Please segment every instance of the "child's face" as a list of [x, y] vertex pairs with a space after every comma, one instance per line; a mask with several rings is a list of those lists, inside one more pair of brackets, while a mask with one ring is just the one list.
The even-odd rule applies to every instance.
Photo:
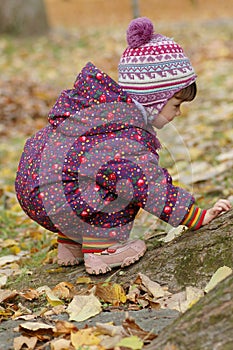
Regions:
[[157, 117], [156, 115], [156, 117], [152, 123], [152, 125], [158, 129], [161, 129], [165, 125], [172, 121], [173, 119], [181, 114], [180, 108], [181, 104], [183, 101], [180, 99], [176, 97], [172, 97], [166, 104], [161, 111]]

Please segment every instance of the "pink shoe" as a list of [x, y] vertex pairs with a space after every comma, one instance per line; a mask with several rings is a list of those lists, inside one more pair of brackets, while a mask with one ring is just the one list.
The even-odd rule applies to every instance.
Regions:
[[84, 255], [84, 260], [86, 271], [90, 274], [103, 274], [109, 272], [114, 267], [123, 267], [128, 266], [134, 263], [138, 260], [145, 254], [146, 250], [146, 245], [144, 241], [140, 240], [132, 240], [125, 243], [112, 245], [108, 248], [100, 253], [88, 253]]
[[81, 261], [82, 263], [84, 259], [84, 255], [82, 252], [82, 245], [80, 244], [74, 244], [58, 243], [58, 255], [57, 262], [59, 265], [66, 266], [72, 266], [80, 264]]

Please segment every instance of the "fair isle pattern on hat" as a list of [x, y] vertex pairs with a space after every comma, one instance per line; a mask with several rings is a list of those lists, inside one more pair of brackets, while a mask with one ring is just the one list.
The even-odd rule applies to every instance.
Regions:
[[[132, 21], [127, 32], [127, 39], [129, 46], [124, 52], [120, 60], [118, 69], [119, 73], [119, 83], [123, 89], [129, 93], [131, 97], [146, 107], [149, 112], [154, 115], [158, 114], [166, 103], [174, 94], [195, 81], [196, 76], [192, 66], [188, 58], [185, 54], [181, 46], [171, 39], [160, 34], [152, 34], [153, 26], [150, 20], [146, 18], [139, 18]], [[139, 45], [137, 48], [137, 37], [135, 40], [135, 33], [144, 39], [138, 40]], [[147, 29], [150, 24], [150, 30]]]

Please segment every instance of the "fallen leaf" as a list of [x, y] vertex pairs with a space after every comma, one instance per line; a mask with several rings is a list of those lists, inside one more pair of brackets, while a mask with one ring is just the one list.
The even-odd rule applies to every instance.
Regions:
[[45, 323], [39, 322], [31, 322], [29, 321], [19, 325], [18, 330], [18, 331], [22, 333], [22, 335], [37, 337], [38, 340], [43, 341], [50, 341], [53, 335], [54, 327], [51, 325]]
[[125, 331], [130, 335], [135, 335], [140, 338], [144, 340], [152, 340], [157, 337], [157, 335], [153, 333], [152, 332], [152, 331], [149, 332], [142, 329], [135, 321], [132, 317], [128, 317], [128, 315], [123, 322], [122, 325]]
[[10, 263], [20, 260], [21, 257], [20, 256], [12, 255], [8, 255], [6, 256], [0, 257], [0, 266], [3, 266]]
[[168, 296], [166, 296], [162, 298], [158, 298], [157, 301], [158, 302], [160, 303], [161, 307], [161, 308], [165, 308], [177, 310], [177, 311], [181, 312], [181, 308], [180, 305], [186, 301], [186, 295], [185, 291], [184, 291]]
[[186, 298], [190, 305], [191, 304], [192, 304], [199, 300], [200, 298], [204, 296], [204, 291], [202, 289], [195, 287], [191, 286], [187, 286], [186, 289]]
[[206, 286], [204, 290], [207, 293], [211, 290], [220, 282], [230, 275], [233, 272], [232, 269], [226, 266], [223, 266], [218, 269], [211, 278], [209, 282]]
[[65, 312], [66, 308], [67, 307], [63, 304], [64, 305], [59, 305], [55, 306], [51, 309], [47, 310], [44, 312], [43, 313], [44, 316], [58, 315], [64, 312]]
[[70, 334], [72, 330], [73, 332], [78, 331], [77, 327], [72, 323], [67, 321], [59, 320], [57, 321], [56, 321], [54, 333], [57, 335], [66, 334]]
[[141, 273], [139, 273], [135, 281], [135, 283], [140, 284], [141, 289], [142, 288], [149, 293], [155, 298], [163, 297], [165, 294], [165, 290], [156, 282], [152, 281], [145, 275]]
[[216, 160], [221, 161], [225, 161], [233, 159], [233, 150], [230, 150], [230, 151], [223, 153], [219, 154], [221, 155], [216, 156]]
[[40, 295], [41, 294], [46, 293], [46, 291], [51, 291], [50, 287], [46, 285], [42, 285], [44, 286], [41, 286], [36, 289]]
[[200, 298], [204, 296], [204, 291], [198, 288], [190, 286], [187, 286], [185, 292], [185, 301], [181, 302], [180, 305], [180, 311], [183, 313], [188, 309], [192, 307]]
[[34, 332], [41, 331], [47, 332], [52, 331], [54, 330], [54, 326], [46, 324], [47, 323], [37, 322], [26, 322], [21, 324], [20, 323], [19, 327], [21, 330]]
[[130, 336], [122, 339], [121, 340], [117, 345], [117, 346], [121, 347], [125, 347], [134, 350], [138, 350], [142, 349], [142, 348], [144, 344], [142, 340], [136, 336]]
[[9, 248], [7, 247], [17, 246], [18, 244], [19, 243], [15, 241], [17, 240], [12, 239], [8, 238], [10, 239], [7, 239], [2, 242], [1, 242], [0, 246], [3, 248]]
[[32, 315], [32, 311], [20, 303], [17, 303], [17, 305], [18, 309], [17, 309], [12, 317], [13, 320], [14, 318], [14, 320], [19, 317], [26, 314], [32, 316], [31, 313]]
[[55, 286], [52, 290], [53, 294], [59, 298], [65, 299], [72, 298], [74, 296], [75, 288], [73, 284], [66, 282], [60, 282], [59, 284]]
[[68, 306], [66, 311], [70, 315], [69, 320], [79, 322], [84, 321], [98, 314], [102, 311], [101, 304], [97, 297], [92, 294], [87, 296], [85, 295], [76, 295]]
[[82, 346], [85, 345], [91, 346], [92, 345], [98, 345], [101, 341], [101, 339], [96, 336], [93, 332], [93, 328], [89, 328], [80, 330], [79, 331], [74, 333], [73, 331], [71, 334], [71, 343], [75, 348], [76, 349], [82, 349]]
[[27, 315], [22, 315], [15, 317], [14, 316], [14, 320], [21, 320], [30, 321], [35, 319], [37, 317], [34, 315], [31, 314]]
[[17, 245], [13, 245], [15, 246], [12, 246], [9, 248], [11, 253], [15, 255], [19, 254], [21, 251], [20, 247]]
[[173, 240], [179, 236], [188, 229], [185, 226], [181, 225], [179, 225], [179, 226], [175, 228], [171, 228], [168, 232], [166, 236], [159, 239], [161, 241], [165, 242], [165, 243], [169, 242]]
[[7, 276], [6, 275], [2, 275], [1, 277], [0, 275], [0, 288], [1, 288], [6, 285], [7, 281]]
[[116, 334], [118, 335], [110, 336], [104, 336], [102, 340], [101, 338], [101, 342], [100, 345], [105, 349], [103, 350], [108, 349], [110, 350], [115, 349], [119, 349], [119, 347], [117, 347], [117, 345], [120, 341], [122, 339], [122, 335]]
[[161, 307], [164, 308], [173, 309], [183, 313], [189, 308], [193, 306], [200, 298], [204, 296], [204, 291], [198, 288], [190, 286], [187, 286], [185, 290], [174, 294], [171, 294], [162, 298], [157, 299], [157, 302], [160, 303]]
[[92, 281], [90, 277], [85, 276], [81, 276], [76, 280], [76, 284], [88, 284], [92, 283]]
[[120, 335], [122, 336], [127, 334], [125, 332], [123, 326], [118, 326], [114, 325], [111, 323], [103, 323], [97, 322], [95, 326], [95, 330], [96, 329], [98, 333], [108, 335], [112, 337], [116, 335]]
[[51, 342], [51, 350], [75, 350], [73, 349], [75, 348], [71, 347], [71, 343], [70, 340], [64, 339], [56, 339]]
[[119, 306], [120, 303], [125, 303], [127, 299], [126, 296], [125, 292], [122, 286], [116, 283], [113, 284], [109, 282], [105, 282], [103, 283], [99, 283], [96, 285], [96, 289], [95, 294], [99, 299], [112, 304], [114, 306]]
[[18, 294], [18, 292], [17, 291], [5, 290], [0, 290], [0, 303], [3, 302], [7, 301], [7, 300], [15, 298], [15, 296], [19, 295]]
[[19, 295], [26, 299], [32, 301], [30, 300], [38, 299], [39, 297], [39, 292], [37, 290], [33, 289], [32, 289], [28, 288], [30, 289], [20, 291]]
[[20, 336], [15, 338], [14, 337], [13, 347], [14, 345], [14, 350], [21, 350], [24, 345], [26, 345], [28, 349], [32, 350], [35, 349], [37, 342], [37, 337], [30, 337], [24, 336]]
[[61, 305], [65, 303], [55, 295], [51, 290], [47, 290], [46, 292], [46, 296], [48, 301], [50, 305], [55, 306]]
[[13, 266], [11, 265], [12, 266], [5, 268], [7, 267], [5, 267], [1, 269], [0, 270], [0, 274], [2, 275], [6, 275], [8, 277], [12, 275], [18, 273], [19, 275], [20, 268], [19, 270], [19, 265], [17, 265], [15, 269], [11, 267]]
[[140, 289], [134, 284], [135, 285], [131, 285], [129, 288], [128, 294], [127, 295], [127, 299], [135, 303], [136, 303], [140, 295]]

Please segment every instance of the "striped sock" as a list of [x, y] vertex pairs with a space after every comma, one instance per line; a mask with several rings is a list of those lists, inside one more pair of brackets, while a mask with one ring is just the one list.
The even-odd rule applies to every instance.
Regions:
[[181, 223], [181, 224], [193, 229], [196, 230], [200, 228], [202, 224], [204, 217], [206, 213], [206, 210], [202, 210], [202, 209], [194, 205], [192, 205], [189, 211], [182, 222]]
[[57, 242], [63, 244], [67, 244], [80, 245], [80, 243], [66, 236], [60, 232], [59, 231], [57, 238]]
[[84, 253], [89, 253], [100, 252], [117, 243], [116, 241], [108, 240], [105, 238], [96, 238], [84, 236], [83, 238], [82, 251]]

